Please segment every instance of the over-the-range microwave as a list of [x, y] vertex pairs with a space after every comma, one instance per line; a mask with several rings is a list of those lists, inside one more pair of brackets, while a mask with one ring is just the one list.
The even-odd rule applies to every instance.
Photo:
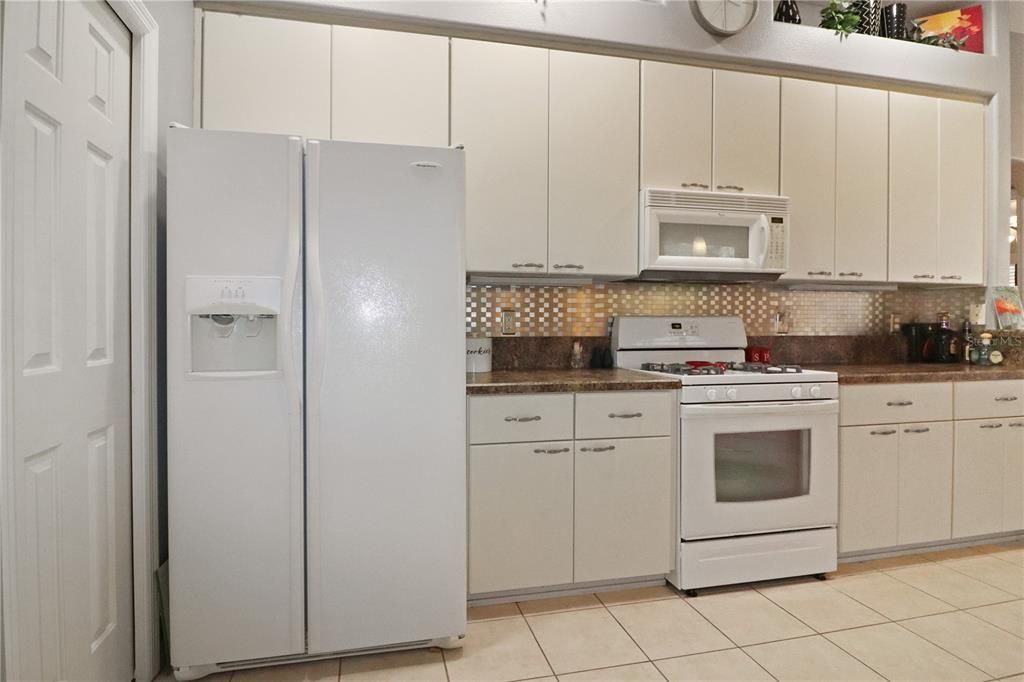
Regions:
[[646, 189], [641, 191], [640, 279], [671, 281], [703, 280], [736, 281], [775, 280], [788, 268], [788, 198], [779, 196], [684, 190]]

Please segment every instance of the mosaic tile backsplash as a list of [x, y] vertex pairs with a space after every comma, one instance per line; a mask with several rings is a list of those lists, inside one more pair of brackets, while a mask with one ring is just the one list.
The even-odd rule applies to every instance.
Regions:
[[557, 336], [596, 337], [609, 335], [611, 319], [617, 315], [736, 315], [743, 318], [748, 336], [767, 336], [775, 333], [773, 315], [780, 310], [788, 312], [791, 322], [790, 334], [805, 336], [837, 336], [882, 334], [888, 332], [889, 314], [898, 314], [903, 322], [935, 320], [939, 311], [948, 311], [957, 325], [968, 315], [970, 305], [984, 303], [984, 288], [932, 289], [911, 289], [892, 291], [802, 291], [788, 289], [784, 286], [614, 282], [575, 287], [469, 285], [466, 294], [466, 333], [472, 336], [501, 336], [500, 319], [502, 309], [516, 309], [516, 336]]

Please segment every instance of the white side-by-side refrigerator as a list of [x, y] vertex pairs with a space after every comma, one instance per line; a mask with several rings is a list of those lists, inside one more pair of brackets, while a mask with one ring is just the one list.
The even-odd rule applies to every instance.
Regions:
[[169, 594], [172, 663], [180, 680], [196, 678], [218, 670], [370, 650], [456, 644], [465, 631], [466, 557], [463, 214], [464, 210], [464, 154], [462, 150], [313, 140], [278, 135], [172, 128], [168, 134], [166, 246]]

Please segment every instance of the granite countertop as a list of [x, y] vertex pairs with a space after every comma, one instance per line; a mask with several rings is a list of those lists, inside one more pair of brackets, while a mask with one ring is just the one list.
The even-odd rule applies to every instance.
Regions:
[[579, 370], [508, 370], [485, 373], [466, 373], [466, 390], [469, 395], [612, 391], [617, 390], [671, 390], [681, 387], [681, 381], [643, 372], [624, 369], [583, 369]]
[[964, 363], [939, 364], [934, 363], [895, 363], [887, 364], [814, 365], [813, 369], [838, 372], [841, 385], [891, 383], [960, 382], [965, 381], [1024, 379], [1024, 366], [1007, 367], [1003, 366], [989, 367], [977, 366]]

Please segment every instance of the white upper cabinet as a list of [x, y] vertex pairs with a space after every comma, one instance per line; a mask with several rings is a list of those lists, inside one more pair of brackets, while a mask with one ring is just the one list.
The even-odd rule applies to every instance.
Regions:
[[243, 131], [288, 134], [325, 138], [330, 138], [331, 78], [331, 27], [327, 25], [205, 11], [203, 20], [202, 95], [202, 127]]
[[836, 85], [803, 80], [783, 79], [781, 83], [781, 193], [790, 198], [790, 247], [788, 279], [832, 279], [835, 274], [836, 124]]
[[714, 75], [714, 93], [713, 116], [714, 138], [713, 167], [713, 189], [718, 190], [774, 195], [779, 192], [779, 117], [780, 79], [774, 76], [715, 70]]
[[642, 61], [641, 66], [641, 188], [710, 190], [712, 181], [712, 69], [650, 61]]
[[548, 222], [548, 49], [456, 39], [452, 39], [452, 70], [451, 133], [452, 143], [466, 145], [466, 188], [467, 270], [471, 272], [515, 273], [543, 273], [547, 271]]
[[888, 95], [886, 91], [839, 85], [836, 94], [835, 199], [836, 207], [835, 263], [836, 279], [840, 281], [885, 281], [887, 277], [888, 225]]
[[939, 183], [938, 192], [939, 210], [937, 275], [940, 282], [981, 284], [984, 280], [984, 104], [940, 99], [939, 108], [939, 133], [935, 144], [939, 151]]
[[638, 272], [638, 234], [639, 64], [638, 60], [560, 51], [550, 51], [549, 114], [549, 273], [623, 277], [635, 276]]
[[892, 92], [890, 96], [890, 103], [889, 264], [889, 280], [897, 282], [932, 283], [938, 281], [937, 267], [938, 247], [937, 231], [938, 221], [939, 155], [938, 151], [939, 131], [938, 117], [939, 100], [930, 97]]
[[445, 37], [333, 25], [331, 59], [331, 138], [339, 140], [430, 146], [448, 146], [449, 58], [449, 39]]

